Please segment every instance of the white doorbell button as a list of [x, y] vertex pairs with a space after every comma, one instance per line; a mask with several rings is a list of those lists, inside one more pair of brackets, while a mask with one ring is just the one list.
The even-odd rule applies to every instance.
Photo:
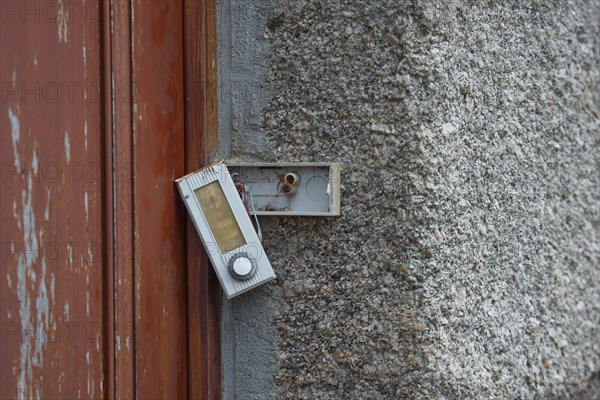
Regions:
[[229, 262], [229, 269], [234, 278], [241, 280], [246, 280], [252, 277], [256, 271], [256, 265], [248, 256], [244, 254], [240, 254], [231, 258]]

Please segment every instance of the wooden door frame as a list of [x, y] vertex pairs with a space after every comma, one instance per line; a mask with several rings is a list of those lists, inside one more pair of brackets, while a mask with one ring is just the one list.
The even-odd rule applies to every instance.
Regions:
[[[105, 179], [106, 285], [106, 333], [105, 344], [107, 351], [106, 373], [108, 398], [139, 398], [141, 389], [170, 397], [186, 393], [189, 399], [221, 399], [221, 364], [220, 329], [221, 289], [198, 236], [188, 217], [184, 234], [186, 265], [172, 266], [182, 270], [180, 286], [185, 288], [185, 310], [181, 310], [187, 318], [180, 323], [186, 330], [174, 334], [185, 341], [186, 354], [180, 357], [185, 365], [162, 365], [155, 368], [184, 370], [187, 388], [165, 389], [163, 383], [141, 379], [137, 360], [151, 351], [148, 344], [138, 342], [144, 312], [136, 302], [146, 285], [143, 274], [139, 273], [140, 248], [138, 244], [139, 229], [136, 217], [136, 159], [140, 156], [136, 144], [136, 103], [150, 85], [146, 80], [135, 81], [140, 61], [171, 63], [167, 68], [175, 68], [174, 72], [183, 76], [182, 89], [176, 91], [183, 109], [177, 113], [183, 125], [185, 172], [191, 172], [214, 158], [217, 144], [216, 75], [216, 6], [214, 0], [162, 0], [166, 22], [140, 15], [146, 1], [130, 0], [108, 0], [103, 3], [103, 58], [104, 80]], [[144, 60], [138, 60], [134, 46], [150, 42], [162, 34], [181, 39], [181, 49], [164, 49], [168, 53], [143, 54]], [[131, 346], [125, 346], [120, 335], [123, 327], [131, 327]], [[157, 85], [165, 91], [153, 94], [159, 98], [173, 95], [165, 85]], [[182, 203], [178, 203], [180, 217], [187, 216]], [[164, 29], [153, 26], [158, 22], [164, 22]], [[131, 263], [123, 262], [126, 257]]]
[[[185, 95], [186, 172], [191, 172], [213, 160], [217, 149], [217, 51], [216, 8], [215, 0], [185, 0], [184, 19]], [[222, 290], [192, 222], [188, 217], [187, 224], [187, 243], [188, 333], [188, 395], [190, 399], [214, 399], [221, 398], [221, 339], [220, 331]]]
[[[130, 103], [119, 101], [120, 92], [113, 87], [132, 88], [131, 63], [131, 8], [128, 3], [119, 9], [119, 15], [115, 16], [115, 2], [111, 0], [102, 2], [103, 36], [102, 34], [104, 89], [104, 129], [105, 149], [104, 153], [105, 179], [105, 263], [106, 282], [105, 291], [106, 323], [105, 347], [107, 351], [106, 374], [108, 399], [122, 398], [129, 399], [135, 398], [135, 346], [127, 346], [121, 349], [117, 342], [119, 325], [135, 326], [134, 297], [134, 264], [121, 264], [121, 253], [117, 243], [132, 244], [134, 239], [134, 224], [133, 220], [134, 204], [132, 183], [118, 178], [116, 166], [123, 165], [130, 177], [134, 174], [132, 163], [132, 112]], [[136, 343], [135, 328], [132, 333], [131, 343]], [[124, 207], [116, 206], [117, 195]], [[119, 280], [126, 285], [116, 285]], [[131, 252], [131, 258], [135, 257], [135, 252]], [[131, 89], [127, 94], [131, 98]]]

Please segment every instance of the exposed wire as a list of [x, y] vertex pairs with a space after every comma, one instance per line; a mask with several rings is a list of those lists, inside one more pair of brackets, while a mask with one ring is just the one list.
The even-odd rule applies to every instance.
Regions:
[[[253, 195], [251, 190], [242, 180], [238, 179], [234, 179], [234, 183], [238, 192], [239, 193], [248, 214], [250, 217], [250, 211], [248, 208], [248, 203], [247, 192], [250, 196], [250, 204], [255, 221], [257, 234], [260, 241], [262, 242], [263, 239], [262, 232], [255, 209]], [[238, 173], [230, 174], [232, 178], [239, 175]]]
[[260, 241], [262, 242], [263, 239], [260, 224], [257, 217], [255, 208], [254, 204], [253, 195], [251, 189], [248, 187], [247, 189], [250, 195], [250, 200], [251, 206], [256, 224], [257, 228], [257, 234]]

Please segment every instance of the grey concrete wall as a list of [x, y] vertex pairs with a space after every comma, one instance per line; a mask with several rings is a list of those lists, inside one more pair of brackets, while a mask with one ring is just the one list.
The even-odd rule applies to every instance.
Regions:
[[[275, 150], [269, 142], [262, 129], [263, 120], [262, 111], [269, 103], [272, 93], [268, 84], [268, 73], [272, 50], [264, 35], [265, 25], [276, 10], [274, 4], [267, 1], [253, 1], [218, 0], [218, 20], [219, 121], [219, 156], [228, 160], [265, 161], [275, 159]], [[275, 398], [274, 378], [277, 372], [277, 338], [272, 319], [279, 308], [280, 295], [277, 283], [265, 285], [232, 300], [224, 299], [222, 321], [223, 377], [224, 398], [246, 400]], [[262, 219], [261, 227], [269, 232], [269, 221]]]
[[338, 218], [262, 218], [265, 248], [278, 276], [277, 281], [224, 304], [225, 395], [228, 399], [313, 398], [600, 398], [600, 231], [599, 3], [595, 1], [396, 1], [243, 0], [220, 3], [220, 103], [221, 155], [233, 159], [279, 161], [338, 161], [342, 163], [342, 216]]

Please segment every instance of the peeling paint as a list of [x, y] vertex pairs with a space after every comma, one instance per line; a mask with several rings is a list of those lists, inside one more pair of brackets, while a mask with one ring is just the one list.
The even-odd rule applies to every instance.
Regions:
[[94, 389], [93, 372], [91, 368], [88, 367], [91, 366], [90, 354], [89, 350], [87, 353], [86, 351], [86, 364], [88, 365], [87, 372], [87, 395], [93, 398], [94, 396]]
[[[29, 270], [28, 273], [28, 277], [30, 278], [31, 282], [31, 286], [32, 290], [35, 290], [36, 275], [35, 271], [31, 270]], [[33, 251], [35, 251], [34, 249]]]
[[[10, 106], [8, 112], [11, 128], [11, 133], [16, 167], [20, 170], [20, 158], [18, 150], [18, 144], [20, 137], [20, 123], [19, 119]], [[13, 74], [13, 79], [15, 79], [15, 71]]]
[[43, 368], [43, 350], [46, 345], [46, 334], [45, 330], [50, 326], [50, 310], [47, 287], [45, 278], [47, 266], [45, 258], [42, 258], [41, 263], [41, 274], [39, 284], [38, 294], [36, 298], [36, 309], [37, 313], [36, 318], [36, 328], [35, 349], [33, 357], [33, 364]]
[[93, 266], [94, 259], [93, 254], [91, 248], [91, 246], [87, 246], [87, 251], [88, 261], [90, 266]]
[[68, 164], [70, 161], [70, 148], [69, 133], [66, 129], [65, 131], [64, 137], [64, 141], [66, 160]]
[[84, 207], [85, 211], [86, 223], [89, 223], [89, 210], [88, 197], [88, 193], [87, 190], [84, 194]]
[[90, 300], [89, 281], [89, 274], [87, 274], [86, 277], [87, 288], [86, 295], [86, 314], [88, 318], [90, 315]]
[[[16, 200], [13, 200], [13, 216], [15, 219], [16, 220], [18, 219], [17, 206]], [[21, 229], [19, 226], [19, 230]]]
[[57, 15], [57, 19], [58, 35], [59, 43], [67, 43], [68, 39], [68, 23], [69, 17], [68, 12], [65, 12], [64, 5], [61, 0], [58, 5], [59, 7]]
[[[17, 262], [17, 296], [19, 303], [19, 315], [21, 323], [28, 331], [33, 331], [34, 334], [23, 337], [20, 346], [19, 376], [17, 383], [18, 398], [31, 398], [35, 392], [37, 397], [41, 398], [40, 388], [32, 386], [33, 367], [44, 368], [43, 354], [47, 344], [45, 328], [49, 326], [51, 318], [50, 308], [46, 283], [46, 257], [41, 257], [39, 282], [35, 299], [30, 298], [33, 292], [27, 290], [28, 276], [35, 290], [36, 276], [34, 269], [39, 258], [39, 242], [43, 237], [43, 231], [38, 229], [36, 225], [35, 213], [33, 207], [33, 176], [29, 174], [27, 184], [27, 190], [22, 190], [21, 203], [21, 222], [25, 251], [20, 252]], [[9, 108], [9, 114], [13, 131], [13, 138], [16, 137], [18, 142], [20, 125], [13, 123], [14, 114]], [[35, 302], [35, 321], [32, 314], [32, 302]], [[35, 148], [31, 160], [37, 159]], [[37, 169], [34, 169], [34, 174], [37, 174]]]
[[49, 188], [46, 188], [48, 199], [46, 207], [44, 213], [44, 219], [45, 221], [49, 221], [50, 217], [50, 207], [51, 197], [51, 193]]
[[88, 148], [88, 125], [87, 118], [84, 123], [84, 141], [85, 149], [87, 152]]
[[36, 149], [34, 148], [31, 165], [33, 169], [35, 175], [37, 175], [38, 172], [39, 162]]
[[52, 271], [51, 276], [51, 283], [50, 287], [51, 297], [54, 304], [55, 302], [55, 286], [56, 282], [55, 275]]
[[73, 267], [73, 246], [70, 242], [67, 247], [68, 253], [67, 266]]

